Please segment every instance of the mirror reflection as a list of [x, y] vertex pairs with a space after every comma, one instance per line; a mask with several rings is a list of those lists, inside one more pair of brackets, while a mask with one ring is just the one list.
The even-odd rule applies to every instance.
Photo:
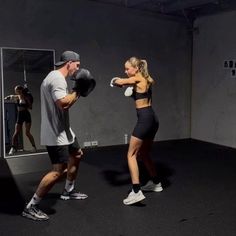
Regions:
[[3, 91], [4, 102], [3, 100], [4, 116], [3, 123], [5, 130], [4, 139], [5, 157], [32, 155], [44, 152], [44, 147], [40, 145], [40, 121], [41, 117], [40, 108], [40, 85], [47, 74], [54, 69], [55, 50], [28, 49], [11, 48], [1, 48], [2, 71]]

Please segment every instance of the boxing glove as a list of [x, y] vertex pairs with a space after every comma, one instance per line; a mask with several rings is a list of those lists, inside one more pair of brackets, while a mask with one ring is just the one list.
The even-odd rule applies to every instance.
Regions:
[[72, 89], [81, 96], [83, 97], [87, 97], [94, 89], [96, 85], [96, 82], [91, 74], [87, 69], [81, 68], [75, 73], [71, 79], [74, 80], [74, 86]]
[[119, 77], [115, 77], [111, 79], [110, 84], [111, 87], [116, 87], [114, 86], [118, 87], [122, 87], [122, 85], [119, 85], [114, 82], [118, 79], [121, 79]]
[[133, 92], [133, 88], [134, 87], [130, 86], [128, 87], [127, 87], [124, 93], [125, 96], [128, 97], [132, 96]]

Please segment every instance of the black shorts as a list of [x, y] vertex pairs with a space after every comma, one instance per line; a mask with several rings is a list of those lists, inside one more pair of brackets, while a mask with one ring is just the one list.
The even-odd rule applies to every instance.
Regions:
[[75, 137], [74, 141], [73, 143], [68, 145], [52, 146], [46, 146], [46, 148], [47, 150], [52, 164], [60, 164], [67, 163], [69, 159], [70, 155], [78, 151], [80, 148], [77, 138]]
[[151, 106], [147, 107], [137, 109], [137, 115], [138, 119], [135, 127], [133, 131], [132, 136], [136, 137], [142, 140], [153, 140], [158, 130], [159, 126], [159, 122], [157, 117]]
[[21, 125], [25, 122], [26, 123], [31, 123], [31, 115], [29, 111], [27, 110], [21, 110], [23, 111], [18, 111], [17, 118], [17, 119], [16, 123], [20, 125]]

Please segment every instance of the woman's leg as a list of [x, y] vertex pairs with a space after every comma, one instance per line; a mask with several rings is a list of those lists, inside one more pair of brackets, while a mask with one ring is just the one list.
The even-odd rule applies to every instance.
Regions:
[[31, 127], [31, 123], [25, 123], [25, 133], [29, 140], [31, 144], [34, 148], [36, 148], [34, 138], [30, 132]]
[[146, 140], [144, 141], [139, 154], [141, 159], [143, 162], [147, 170], [149, 175], [151, 178], [155, 178], [157, 175], [157, 173], [155, 165], [150, 156], [153, 142], [152, 140]]
[[18, 135], [22, 129], [22, 125], [17, 123], [15, 125], [15, 129], [14, 133], [12, 137], [12, 148], [13, 146], [16, 150], [17, 148], [17, 139]]
[[11, 148], [8, 153], [8, 155], [13, 155], [17, 150], [17, 145], [18, 147], [17, 143], [17, 139], [18, 135], [22, 129], [22, 125], [17, 123], [16, 122], [15, 127], [14, 133], [12, 137]]
[[161, 183], [160, 178], [157, 173], [157, 171], [155, 165], [150, 156], [152, 146], [153, 142], [152, 140], [145, 140], [142, 147], [140, 151], [140, 157], [144, 164], [148, 172], [151, 181], [149, 181], [143, 186], [140, 188], [144, 191], [150, 191], [161, 192], [163, 189]]
[[130, 205], [141, 201], [146, 198], [145, 197], [140, 189], [139, 170], [137, 160], [138, 153], [143, 143], [143, 141], [133, 136], [131, 136], [128, 152], [127, 156], [129, 169], [132, 183], [132, 190], [127, 197], [127, 198], [124, 199], [123, 202], [125, 205]]
[[133, 136], [131, 136], [129, 147], [127, 155], [128, 165], [130, 173], [132, 184], [138, 184], [140, 183], [139, 176], [139, 171], [138, 167], [137, 158], [139, 152], [142, 146], [143, 142], [142, 140], [137, 138]]

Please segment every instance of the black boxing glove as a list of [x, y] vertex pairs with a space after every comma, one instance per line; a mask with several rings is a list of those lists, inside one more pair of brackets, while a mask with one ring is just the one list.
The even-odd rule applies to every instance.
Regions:
[[96, 82], [90, 72], [86, 69], [81, 68], [75, 73], [71, 79], [75, 81], [74, 84], [73, 91], [74, 91], [78, 94], [83, 97], [86, 97], [92, 92], [96, 85]]

